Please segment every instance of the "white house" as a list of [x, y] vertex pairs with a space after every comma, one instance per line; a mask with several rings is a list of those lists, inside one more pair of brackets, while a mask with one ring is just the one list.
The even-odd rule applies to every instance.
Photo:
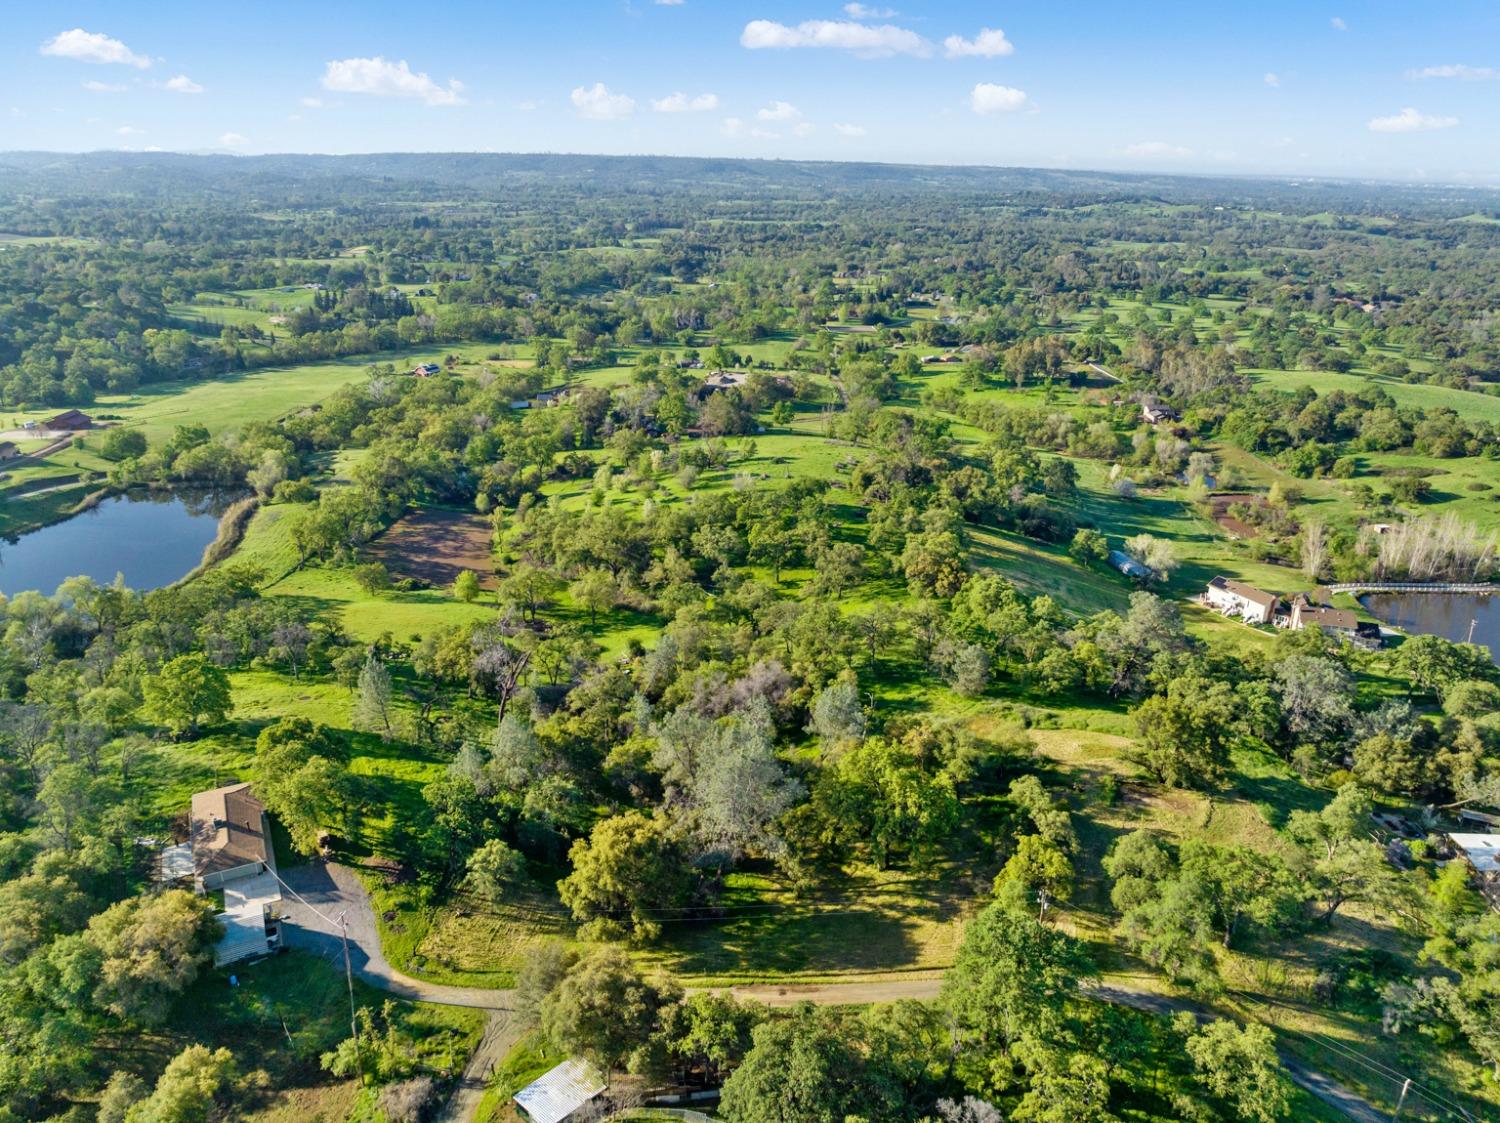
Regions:
[[1263, 624], [1271, 622], [1279, 599], [1277, 595], [1259, 589], [1246, 583], [1216, 575], [1209, 583], [1203, 597], [1204, 604], [1227, 616], [1237, 616], [1250, 623]]
[[512, 1097], [522, 1117], [532, 1123], [563, 1123], [576, 1117], [606, 1090], [606, 1083], [597, 1069], [581, 1059], [571, 1059], [556, 1066]]

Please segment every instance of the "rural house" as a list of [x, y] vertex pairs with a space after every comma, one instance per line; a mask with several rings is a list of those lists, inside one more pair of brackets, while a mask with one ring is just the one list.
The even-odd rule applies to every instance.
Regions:
[[1330, 636], [1369, 647], [1378, 647], [1382, 644], [1378, 625], [1359, 621], [1356, 614], [1351, 610], [1315, 605], [1306, 594], [1299, 594], [1291, 601], [1291, 612], [1286, 624], [1293, 630], [1308, 628], [1317, 628]]
[[700, 403], [705, 401], [716, 393], [742, 387], [748, 382], [749, 375], [743, 372], [716, 370], [708, 375], [703, 385], [697, 392], [696, 397]]
[[225, 909], [215, 917], [225, 931], [213, 950], [216, 967], [271, 954], [281, 946], [280, 923], [274, 912], [281, 895], [265, 807], [253, 794], [248, 783], [239, 783], [195, 794], [191, 801], [190, 836], [194, 882], [199, 891], [222, 890]]
[[513, 1098], [521, 1117], [531, 1123], [564, 1123], [581, 1117], [583, 1110], [605, 1091], [606, 1084], [599, 1072], [584, 1060], [570, 1059], [552, 1069], [516, 1094]]
[[15, 443], [11, 441], [0, 441], [0, 462], [11, 460], [20, 456], [19, 446]]
[[1149, 424], [1156, 424], [1167, 421], [1176, 421], [1180, 419], [1180, 413], [1171, 407], [1159, 404], [1142, 404], [1142, 419]]
[[44, 422], [43, 427], [50, 430], [86, 430], [92, 428], [94, 424], [93, 418], [75, 409], [70, 409]]
[[1259, 589], [1246, 583], [1216, 575], [1209, 583], [1202, 597], [1204, 604], [1226, 616], [1237, 616], [1250, 623], [1263, 624], [1271, 622], [1279, 599], [1277, 595]]
[[425, 363], [419, 364], [412, 369], [411, 374], [416, 377], [421, 378], [433, 377], [441, 374], [442, 368], [436, 363]]

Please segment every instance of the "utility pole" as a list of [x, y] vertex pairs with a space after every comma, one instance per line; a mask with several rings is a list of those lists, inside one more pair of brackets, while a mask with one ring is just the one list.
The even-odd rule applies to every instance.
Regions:
[[357, 1067], [362, 1087], [365, 1083], [358, 1029], [355, 997], [352, 978], [352, 969], [348, 934], [347, 909], [338, 918], [341, 931], [344, 963], [346, 971], [346, 980], [349, 998], [351, 1022], [351, 1035], [354, 1042]]
[[1406, 1078], [1403, 1083], [1397, 1105], [1394, 1113], [1392, 1117], [1393, 1123], [1399, 1119], [1406, 1098], [1412, 1083], [1411, 1078]]

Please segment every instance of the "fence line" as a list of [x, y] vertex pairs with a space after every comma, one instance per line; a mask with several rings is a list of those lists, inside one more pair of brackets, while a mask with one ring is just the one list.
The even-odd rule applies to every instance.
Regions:
[[1333, 584], [1326, 587], [1333, 593], [1367, 593], [1396, 592], [1500, 594], [1500, 585], [1489, 583], [1424, 583], [1402, 582], [1353, 582]]

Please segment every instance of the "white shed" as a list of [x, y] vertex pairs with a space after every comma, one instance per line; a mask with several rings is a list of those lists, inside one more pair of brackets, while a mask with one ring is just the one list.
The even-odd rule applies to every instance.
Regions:
[[523, 1117], [533, 1123], [564, 1123], [604, 1092], [607, 1085], [599, 1071], [582, 1059], [570, 1059], [557, 1066], [516, 1094], [514, 1100]]

